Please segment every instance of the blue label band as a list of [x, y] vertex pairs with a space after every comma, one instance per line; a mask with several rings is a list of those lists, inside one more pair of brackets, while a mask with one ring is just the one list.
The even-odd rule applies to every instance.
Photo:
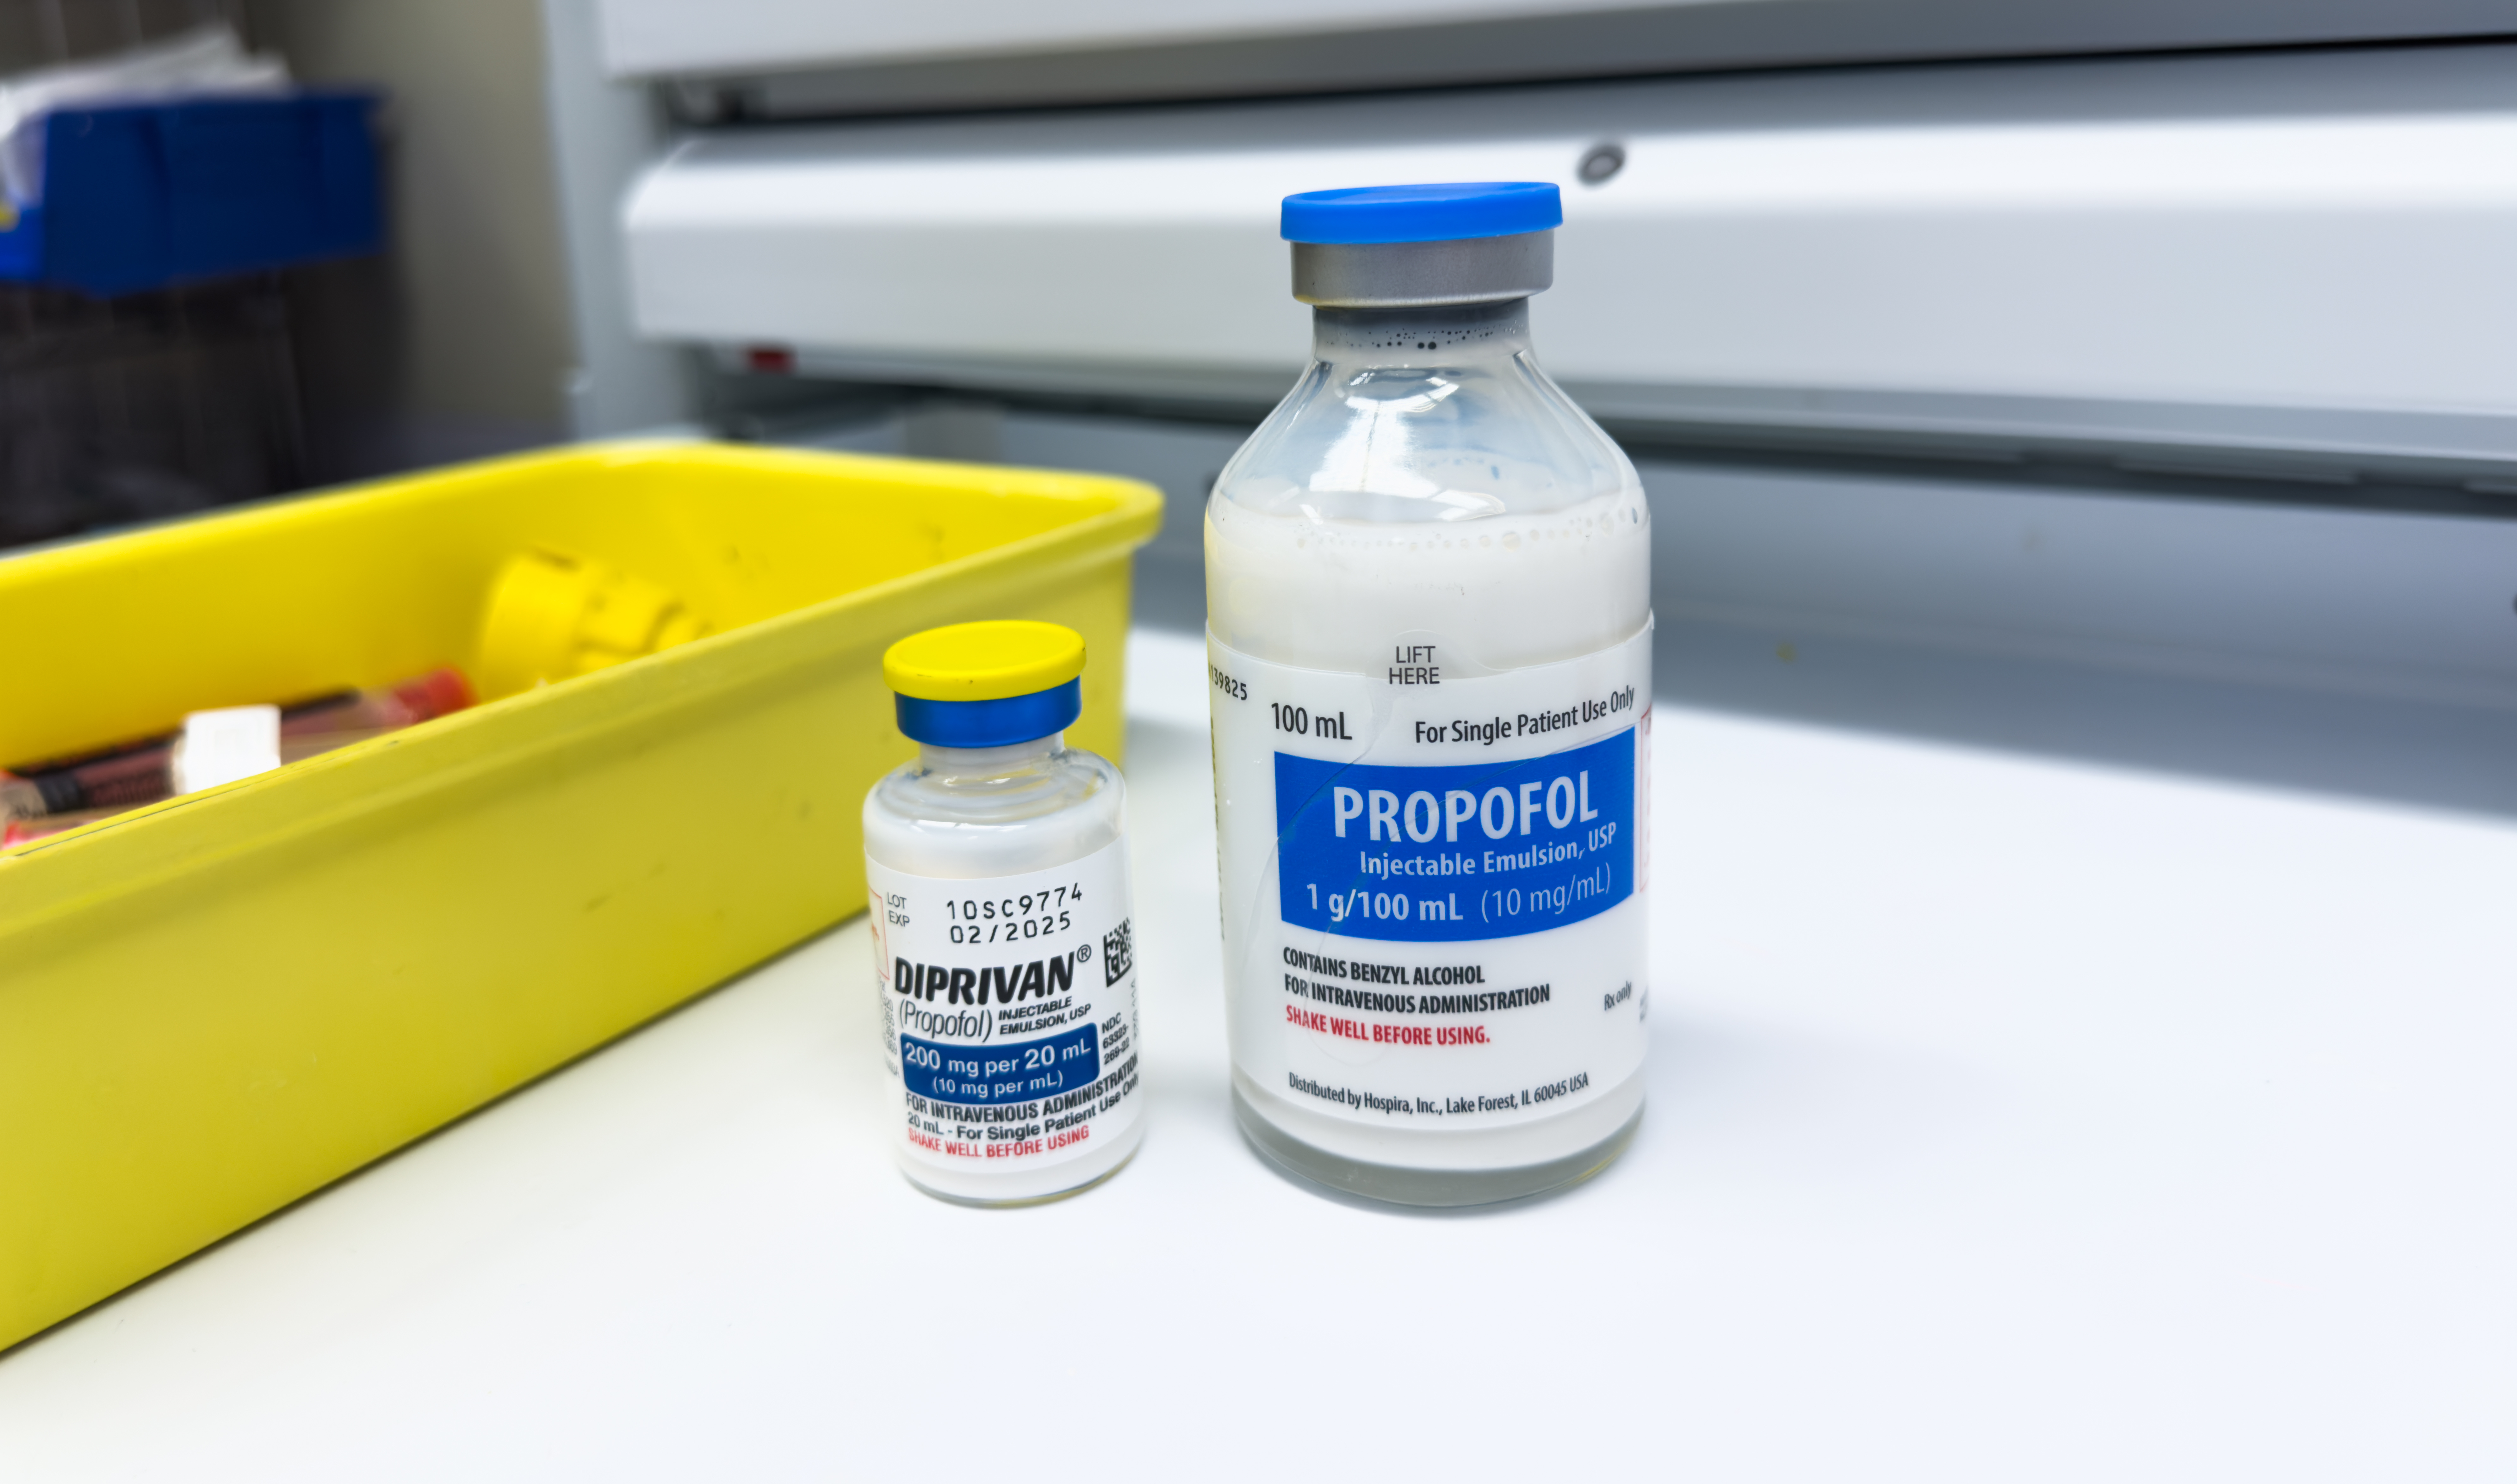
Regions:
[[1081, 715], [1080, 677], [1053, 688], [1024, 696], [974, 701], [930, 700], [896, 694], [895, 712], [899, 730], [914, 741], [937, 745], [974, 748], [1007, 745], [1033, 741], [1066, 729]]
[[902, 1072], [909, 1093], [946, 1103], [967, 1105], [997, 1105], [1049, 1097], [1071, 1089], [1088, 1087], [1099, 1079], [1101, 1059], [1096, 1026], [1088, 1023], [1073, 1031], [1044, 1039], [1010, 1044], [975, 1045], [932, 1042], [903, 1034], [900, 1038]]
[[1365, 766], [1275, 753], [1280, 915], [1288, 924], [1353, 938], [1404, 942], [1462, 942], [1526, 935], [1589, 919], [1633, 895], [1636, 734], [1631, 730], [1582, 747], [1542, 757], [1460, 766]]

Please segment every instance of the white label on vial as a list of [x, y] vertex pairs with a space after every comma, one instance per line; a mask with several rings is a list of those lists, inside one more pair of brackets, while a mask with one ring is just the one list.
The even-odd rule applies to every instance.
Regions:
[[1115, 841], [1090, 855], [1058, 868], [995, 878], [944, 878], [915, 875], [867, 860], [886, 1066], [902, 1094], [902, 1155], [915, 1164], [964, 1170], [1031, 1169], [1074, 1160], [1107, 1144], [1137, 1118], [1136, 993], [1126, 845]]
[[1420, 1129], [1498, 1126], [1553, 1115], [1603, 1094], [1640, 1070], [1645, 1045], [1650, 628], [1624, 644], [1576, 659], [1495, 674], [1463, 675], [1434, 640], [1395, 647], [1386, 677], [1303, 669], [1258, 660], [1209, 638], [1231, 1051], [1238, 1071], [1295, 1104], [1347, 1121]]

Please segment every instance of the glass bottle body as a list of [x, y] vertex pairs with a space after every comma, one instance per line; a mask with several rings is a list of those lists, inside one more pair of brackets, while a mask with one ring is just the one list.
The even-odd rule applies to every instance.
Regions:
[[1313, 365], [1218, 478], [1206, 527], [1225, 947], [1237, 1113], [1256, 1145], [1296, 1171], [1352, 1193], [1412, 1204], [1451, 1205], [1509, 1199], [1578, 1179], [1615, 1156], [1641, 1117], [1650, 622], [1648, 509], [1631, 462], [1536, 366], [1523, 301], [1424, 310], [1315, 310]]
[[1143, 1134], [1133, 1070], [1136, 1007], [1122, 777], [1105, 758], [1064, 746], [1062, 735], [988, 749], [921, 745], [919, 759], [887, 775], [868, 794], [863, 815], [885, 1071], [902, 1129], [892, 1146], [906, 1175], [928, 1193], [973, 1205], [1019, 1205], [1072, 1194], [1111, 1175], [1131, 1156]]

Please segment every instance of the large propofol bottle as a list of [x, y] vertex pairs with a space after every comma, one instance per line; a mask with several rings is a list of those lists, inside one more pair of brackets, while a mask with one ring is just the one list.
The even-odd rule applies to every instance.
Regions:
[[1646, 992], [1647, 770], [1651, 643], [1648, 509], [1632, 463], [1536, 365], [1526, 301], [1551, 284], [1557, 188], [1519, 183], [1379, 188], [1296, 194], [1283, 203], [1297, 298], [1314, 306], [1314, 363], [1222, 472], [1207, 510], [1209, 631], [1227, 995], [1236, 1112], [1254, 1144], [1292, 1170], [1343, 1190], [1398, 1203], [1448, 1207], [1511, 1199], [1584, 1178], [1620, 1153], [1641, 1118]]

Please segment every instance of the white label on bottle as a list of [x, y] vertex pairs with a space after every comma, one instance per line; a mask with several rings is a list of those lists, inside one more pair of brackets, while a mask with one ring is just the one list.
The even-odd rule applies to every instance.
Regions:
[[1029, 1169], [1073, 1160], [1105, 1145], [1137, 1118], [1136, 988], [1125, 841], [1116, 841], [1082, 859], [1050, 869], [998, 877], [949, 878], [915, 875], [867, 860], [886, 1067], [901, 1093], [903, 1156], [915, 1164], [963, 1170]]
[[1235, 1067], [1260, 1086], [1331, 1118], [1422, 1129], [1498, 1126], [1547, 1117], [1607, 1093], [1640, 1069], [1645, 1045], [1650, 627], [1630, 642], [1571, 660], [1493, 674], [1462, 674], [1436, 636], [1413, 636], [1393, 649], [1386, 677], [1301, 669], [1252, 658], [1209, 636], [1227, 995]]

